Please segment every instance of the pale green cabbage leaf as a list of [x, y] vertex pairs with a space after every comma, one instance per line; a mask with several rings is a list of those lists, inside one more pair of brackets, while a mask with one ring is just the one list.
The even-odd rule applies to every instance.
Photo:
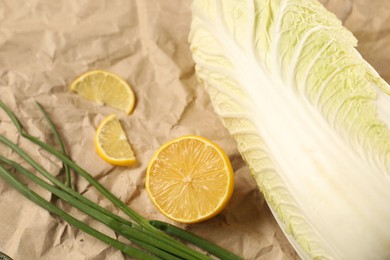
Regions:
[[389, 86], [355, 49], [357, 41], [335, 16], [314, 0], [194, 0], [192, 8], [193, 19], [189, 38], [198, 78], [209, 94], [215, 110], [221, 117], [224, 124], [236, 140], [239, 150], [276, 218], [300, 256], [306, 259], [390, 259], [390, 111]]

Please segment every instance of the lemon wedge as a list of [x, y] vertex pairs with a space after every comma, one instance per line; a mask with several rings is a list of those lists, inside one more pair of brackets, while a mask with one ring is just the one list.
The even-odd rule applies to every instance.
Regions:
[[136, 159], [125, 132], [119, 120], [115, 114], [113, 114], [108, 116], [101, 122], [96, 131], [94, 140], [96, 149], [101, 158], [107, 162], [113, 165], [122, 166], [127, 166], [132, 165], [136, 163]]
[[205, 138], [191, 135], [177, 138], [161, 146], [153, 156], [148, 166], [146, 174], [146, 189], [151, 200], [161, 213], [167, 217], [177, 222], [184, 223], [197, 223], [212, 218], [223, 210], [232, 196], [234, 185], [234, 175], [230, 161], [224, 151], [216, 144]]
[[129, 115], [133, 111], [135, 103], [135, 96], [129, 84], [121, 78], [113, 73], [101, 70], [94, 70], [85, 73], [76, 78], [72, 83], [70, 87], [71, 91], [89, 100], [95, 101], [100, 104], [104, 104], [122, 111]]

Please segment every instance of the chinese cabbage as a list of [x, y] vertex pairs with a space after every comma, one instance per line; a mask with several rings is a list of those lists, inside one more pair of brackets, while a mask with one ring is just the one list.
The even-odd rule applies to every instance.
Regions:
[[390, 87], [355, 49], [357, 41], [336, 17], [315, 0], [194, 0], [192, 7], [192, 25], [189, 37], [198, 79], [205, 87], [210, 96], [214, 108], [237, 143], [240, 152], [281, 227], [301, 257], [307, 259], [390, 259], [390, 167]]

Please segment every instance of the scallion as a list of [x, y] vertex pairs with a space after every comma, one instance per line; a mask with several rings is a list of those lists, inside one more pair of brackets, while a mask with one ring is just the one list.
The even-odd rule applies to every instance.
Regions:
[[[48, 181], [42, 179], [15, 162], [4, 157], [0, 156], [0, 161], [20, 173], [61, 199], [98, 221], [106, 225], [119, 235], [127, 239], [138, 248], [127, 245], [92, 228], [68, 214], [53, 204], [41, 197], [21, 182], [9, 171], [0, 164], [0, 176], [25, 196], [47, 210], [59, 216], [69, 223], [102, 241], [120, 250], [127, 255], [140, 259], [211, 259], [208, 255], [193, 249], [173, 237], [182, 239], [222, 259], [242, 259], [208, 241], [167, 223], [154, 221], [150, 222], [129, 207], [104, 187], [87, 172], [69, 158], [66, 153], [65, 148], [58, 132], [48, 114], [41, 105], [37, 104], [52, 131], [59, 146], [60, 150], [26, 132], [17, 116], [0, 100], [0, 106], [7, 114], [20, 134], [24, 137], [58, 158], [63, 162], [66, 175], [65, 184], [57, 179], [20, 147], [0, 134], [0, 141], [18, 154]], [[125, 219], [103, 208], [85, 197], [72, 188], [69, 169], [73, 169], [76, 174], [83, 177], [94, 187], [117, 207], [129, 216], [131, 221]]]

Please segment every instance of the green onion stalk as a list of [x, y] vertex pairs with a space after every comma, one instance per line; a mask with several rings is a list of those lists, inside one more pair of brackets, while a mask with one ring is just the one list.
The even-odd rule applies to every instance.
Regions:
[[[67, 155], [65, 147], [55, 126], [48, 114], [38, 102], [37, 105], [43, 115], [55, 137], [60, 149], [40, 140], [26, 132], [17, 116], [0, 99], [0, 107], [4, 110], [15, 126], [20, 135], [42, 148], [62, 161], [65, 174], [65, 183], [55, 177], [15, 143], [11, 141], [4, 136], [0, 135], [0, 142], [11, 149], [32, 166], [35, 171], [42, 176], [39, 177], [16, 162], [0, 155], [0, 176], [23, 195], [38, 205], [66, 221], [70, 224], [115, 248], [127, 255], [137, 259], [212, 259], [210, 254], [220, 259], [242, 259], [232, 253], [208, 241], [185, 230], [165, 222], [153, 220], [149, 221], [133, 210], [92, 177], [89, 173], [77, 164]], [[57, 206], [43, 198], [25, 185], [15, 175], [21, 174], [62, 200], [91, 217], [107, 226], [116, 233], [131, 243], [127, 244], [110, 237], [96, 230], [65, 212]], [[71, 170], [76, 174], [84, 178], [105, 197], [128, 216], [130, 220], [125, 219], [107, 210], [79, 193], [72, 187]], [[203, 250], [195, 250], [187, 244], [191, 244]]]

